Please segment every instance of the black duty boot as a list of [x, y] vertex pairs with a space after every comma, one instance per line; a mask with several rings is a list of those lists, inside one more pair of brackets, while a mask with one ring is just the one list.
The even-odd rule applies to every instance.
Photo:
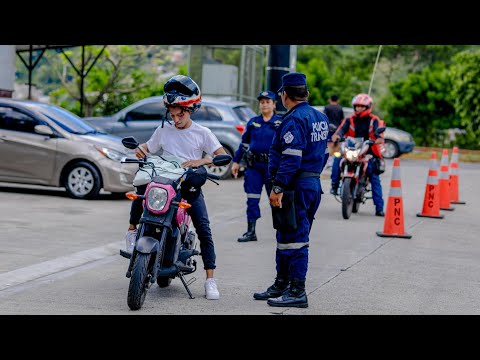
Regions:
[[243, 236], [238, 238], [238, 242], [244, 242], [253, 241], [257, 241], [257, 237], [255, 231], [255, 229], [256, 221], [250, 221], [252, 222], [248, 222], [248, 230], [247, 232], [243, 234]]
[[266, 291], [261, 293], [254, 293], [253, 297], [258, 300], [267, 300], [270, 298], [275, 298], [280, 296], [288, 292], [289, 287], [289, 283], [288, 279], [277, 277], [275, 280], [274, 284], [269, 287], [268, 287]]
[[307, 308], [308, 306], [307, 296], [305, 290], [305, 280], [301, 281], [296, 279], [292, 279], [290, 283], [290, 288], [288, 292], [280, 297], [268, 299], [267, 304], [271, 306], [280, 307], [290, 307]]

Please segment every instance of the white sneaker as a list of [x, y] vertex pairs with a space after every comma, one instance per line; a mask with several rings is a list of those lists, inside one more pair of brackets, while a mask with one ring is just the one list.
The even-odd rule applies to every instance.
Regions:
[[134, 248], [137, 235], [137, 229], [133, 229], [135, 230], [128, 230], [126, 233], [125, 239], [126, 245], [126, 251], [130, 253], [133, 253]]
[[212, 278], [208, 278], [205, 283], [205, 295], [207, 299], [212, 300], [218, 300], [220, 296], [219, 293], [216, 282], [216, 279]]

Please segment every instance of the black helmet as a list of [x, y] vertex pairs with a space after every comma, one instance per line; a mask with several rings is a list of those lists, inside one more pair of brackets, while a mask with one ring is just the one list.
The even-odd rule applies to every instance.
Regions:
[[164, 84], [164, 92], [163, 99], [165, 106], [176, 106], [184, 108], [192, 112], [192, 113], [198, 110], [201, 105], [201, 93], [197, 84], [189, 77], [181, 75], [175, 75]]

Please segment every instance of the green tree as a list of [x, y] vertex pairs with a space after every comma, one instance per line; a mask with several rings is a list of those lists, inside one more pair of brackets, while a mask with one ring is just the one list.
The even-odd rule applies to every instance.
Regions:
[[472, 51], [467, 51], [459, 53], [454, 57], [454, 64], [451, 68], [451, 77], [453, 85], [453, 95], [455, 100], [454, 104], [457, 113], [460, 118], [460, 122], [466, 131], [465, 137], [457, 137], [459, 140], [459, 146], [476, 149], [480, 147], [480, 54], [480, 50], [475, 49]]
[[418, 73], [411, 73], [405, 78], [390, 85], [390, 94], [383, 99], [382, 106], [386, 114], [384, 118], [389, 126], [401, 128], [411, 133], [414, 137], [416, 144], [422, 146], [444, 146], [445, 130], [459, 125], [459, 120], [455, 117], [454, 100], [452, 94], [452, 84], [448, 67], [443, 63], [435, 63], [432, 65], [424, 68]]
[[[159, 76], [159, 68], [166, 72], [171, 69], [168, 46], [121, 45], [107, 46], [93, 67], [93, 62], [101, 50], [101, 46], [85, 46], [85, 69], [91, 69], [85, 78], [84, 91], [85, 91], [84, 106], [85, 116], [100, 115], [108, 115], [121, 109], [135, 101], [148, 96], [158, 95], [162, 93], [164, 79]], [[70, 62], [71, 61], [78, 70], [81, 66], [81, 49], [77, 47], [65, 51], [66, 56], [48, 57], [51, 69], [61, 81], [63, 87], [51, 92], [51, 101], [78, 114], [80, 110], [80, 79]], [[78, 102], [72, 102], [73, 98]]]
[[297, 47], [297, 70], [303, 72], [307, 75], [307, 79], [310, 91], [310, 103], [316, 105], [327, 104], [329, 96], [335, 93], [340, 97], [340, 103], [344, 106], [351, 106], [350, 101], [357, 93], [367, 93], [378, 50], [378, 45], [309, 45]]

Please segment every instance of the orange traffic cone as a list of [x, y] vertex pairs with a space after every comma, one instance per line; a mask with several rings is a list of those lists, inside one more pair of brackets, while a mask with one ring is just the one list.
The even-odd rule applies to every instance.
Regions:
[[440, 210], [446, 210], [453, 211], [455, 208], [450, 206], [449, 172], [448, 153], [448, 149], [443, 149], [441, 161], [440, 166], [439, 187], [440, 197]]
[[381, 237], [390, 237], [411, 238], [412, 236], [404, 232], [404, 225], [403, 202], [402, 197], [400, 173], [400, 158], [395, 158], [393, 166], [391, 182], [389, 196], [387, 204], [384, 225], [384, 233], [376, 232], [377, 235]]
[[457, 204], [464, 204], [467, 202], [459, 200], [459, 194], [458, 171], [458, 147], [454, 145], [453, 149], [452, 156], [450, 163], [449, 187], [450, 189], [450, 203]]
[[428, 173], [427, 182], [424, 199], [422, 212], [417, 214], [418, 217], [442, 218], [445, 216], [440, 215], [439, 192], [438, 179], [437, 175], [438, 171], [437, 162], [437, 155], [434, 150], [431, 155], [431, 163], [430, 168]]

